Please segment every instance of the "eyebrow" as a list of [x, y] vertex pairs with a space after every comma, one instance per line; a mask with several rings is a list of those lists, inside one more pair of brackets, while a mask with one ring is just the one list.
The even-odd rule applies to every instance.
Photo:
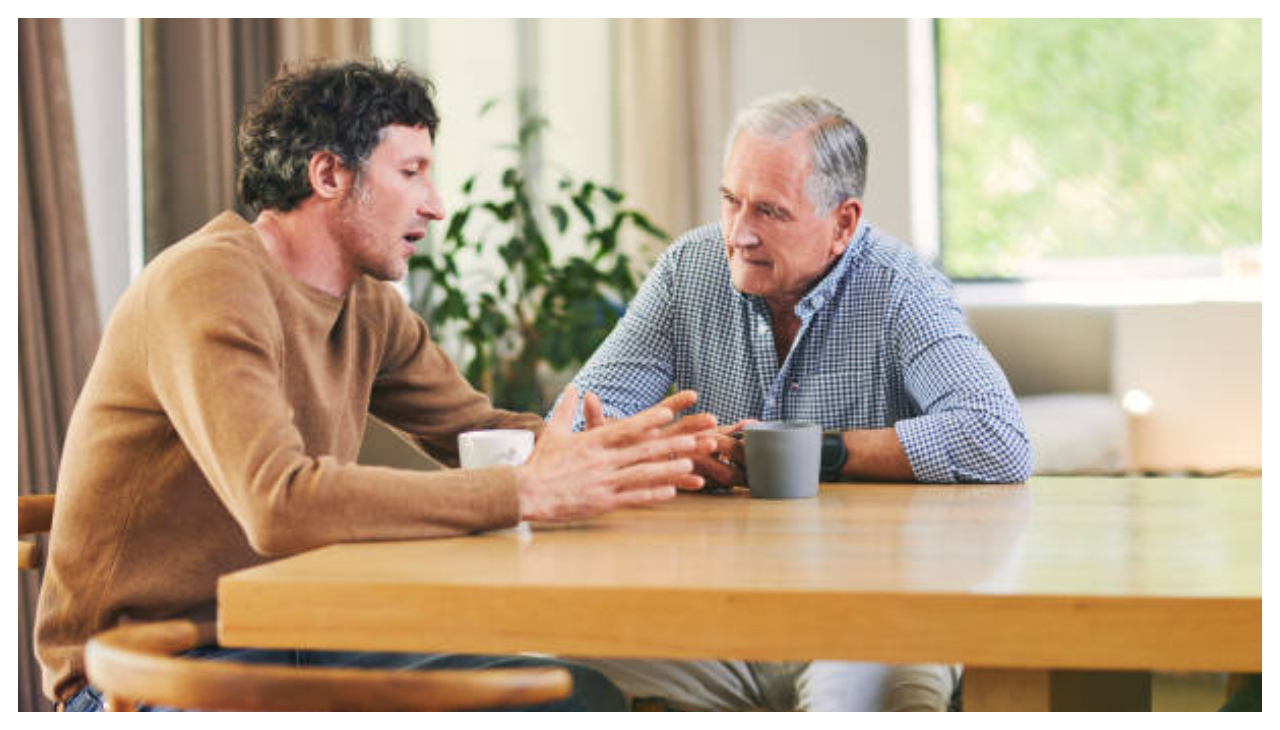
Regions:
[[[772, 212], [783, 218], [790, 219], [794, 218], [792, 212], [785, 206], [765, 201], [754, 203], [754, 207]], [[738, 199], [738, 196], [726, 187], [722, 183], [719, 187], [721, 195]]]

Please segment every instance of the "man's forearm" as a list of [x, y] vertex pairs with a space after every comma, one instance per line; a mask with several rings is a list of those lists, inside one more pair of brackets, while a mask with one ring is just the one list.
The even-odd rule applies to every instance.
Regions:
[[841, 481], [914, 481], [915, 477], [910, 462], [894, 428], [844, 431], [841, 435], [849, 454], [841, 472]]

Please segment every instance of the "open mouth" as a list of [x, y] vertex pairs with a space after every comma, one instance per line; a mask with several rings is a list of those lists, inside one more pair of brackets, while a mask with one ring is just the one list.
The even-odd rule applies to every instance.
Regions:
[[413, 231], [403, 236], [403, 240], [409, 244], [414, 245], [425, 237], [425, 231]]

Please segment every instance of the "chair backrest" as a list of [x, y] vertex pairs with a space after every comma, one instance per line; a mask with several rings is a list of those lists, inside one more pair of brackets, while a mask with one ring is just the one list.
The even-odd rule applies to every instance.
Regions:
[[[51, 527], [54, 504], [54, 495], [43, 494], [41, 495], [19, 495], [18, 500], [18, 533], [19, 537], [48, 532]], [[23, 570], [38, 569], [42, 563], [43, 555], [39, 545], [28, 541], [18, 540], [18, 569]]]
[[129, 711], [142, 704], [182, 709], [238, 711], [388, 711], [447, 711], [517, 707], [556, 701], [572, 693], [572, 677], [566, 669], [553, 667], [504, 669], [407, 671], [274, 666], [181, 658], [174, 655], [214, 640], [214, 626], [183, 620], [145, 624], [125, 624], [96, 635], [86, 646], [86, 673], [91, 683], [106, 695], [108, 710]]

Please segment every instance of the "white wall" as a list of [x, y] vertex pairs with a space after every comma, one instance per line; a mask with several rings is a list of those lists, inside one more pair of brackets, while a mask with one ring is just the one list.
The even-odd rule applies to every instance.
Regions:
[[88, 237], [92, 259], [96, 299], [101, 322], [104, 326], [115, 303], [130, 281], [129, 256], [129, 212], [127, 164], [125, 57], [125, 21], [118, 19], [63, 19], [62, 24]]
[[[865, 134], [869, 147], [865, 214], [869, 222], [905, 241], [910, 233], [909, 137], [910, 133], [907, 21], [902, 19], [841, 19], [795, 20], [733, 20], [730, 38], [730, 116], [761, 96], [803, 89], [826, 96], [844, 109]], [[717, 218], [718, 210], [702, 211], [708, 221]]]
[[1120, 308], [1115, 318], [1115, 346], [1112, 352], [1113, 391], [1120, 396], [1132, 388], [1147, 393], [1154, 403], [1148, 415], [1132, 419], [1131, 437], [1135, 462], [1142, 468], [1157, 471], [1199, 470], [1213, 472], [1261, 466], [1262, 442], [1262, 309], [1260, 303], [1204, 303], [1196, 304]]

